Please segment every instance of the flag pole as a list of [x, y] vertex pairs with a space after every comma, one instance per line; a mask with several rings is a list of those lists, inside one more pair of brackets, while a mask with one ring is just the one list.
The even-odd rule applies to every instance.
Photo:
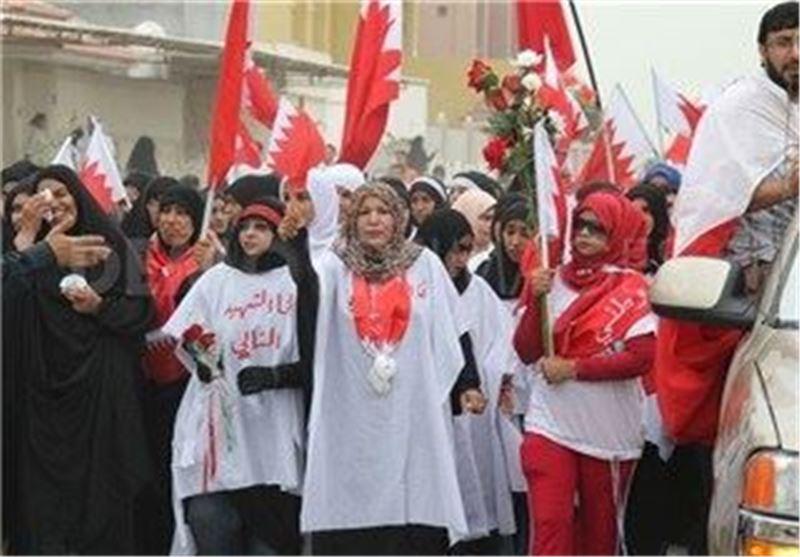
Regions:
[[597, 82], [587, 43], [580, 20], [574, 0], [569, 0], [570, 9], [573, 17], [573, 19], [580, 42], [591, 84], [595, 92], [598, 107], [602, 110], [602, 106], [599, 88]]
[[657, 124], [657, 130], [659, 146], [659, 157], [664, 157], [665, 147], [663, 132], [663, 124], [662, 126], [663, 117], [661, 113], [661, 108], [659, 100], [657, 81], [657, 77], [654, 69], [651, 65], [651, 75], [655, 105], [655, 109]]
[[[550, 317], [549, 297], [546, 292], [541, 294], [539, 302], [541, 322], [541, 328], [544, 344], [544, 353], [546, 357], [551, 357], [555, 355], [554, 340], [552, 332], [552, 325]], [[542, 268], [549, 269], [549, 249], [547, 236], [540, 226], [539, 230], [540, 246], [540, 251], [542, 262]]]
[[201, 228], [201, 232], [199, 236], [201, 238], [205, 237], [209, 229], [216, 189], [212, 184], [209, 184], [206, 190], [206, 197]]

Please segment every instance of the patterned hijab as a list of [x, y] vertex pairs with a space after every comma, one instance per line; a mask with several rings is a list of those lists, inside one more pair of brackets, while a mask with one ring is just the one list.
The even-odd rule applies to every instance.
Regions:
[[[351, 209], [343, 226], [341, 235], [334, 245], [334, 251], [351, 271], [365, 278], [370, 282], [381, 282], [398, 275], [410, 268], [422, 251], [422, 247], [407, 240], [404, 234], [408, 216], [403, 202], [390, 186], [381, 182], [371, 182], [357, 188], [354, 193]], [[381, 253], [376, 253], [365, 246], [358, 238], [357, 229], [358, 215], [363, 204], [370, 197], [378, 198], [386, 204], [394, 219], [394, 227], [390, 241]]]

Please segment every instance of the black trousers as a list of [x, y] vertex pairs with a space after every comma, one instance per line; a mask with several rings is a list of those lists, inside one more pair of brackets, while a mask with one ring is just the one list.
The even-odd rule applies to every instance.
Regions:
[[280, 491], [279, 487], [262, 485], [237, 490], [217, 492], [190, 497], [183, 501], [187, 523], [194, 537], [198, 555], [299, 555], [302, 549], [302, 540], [299, 530], [300, 497]]
[[707, 528], [711, 494], [713, 484], [711, 448], [699, 445], [678, 445], [667, 462], [662, 461], [655, 445], [647, 443], [640, 461], [637, 466], [627, 504], [625, 530], [628, 553], [635, 555], [660, 555], [665, 553], [670, 544], [687, 546], [691, 555], [707, 555]]
[[311, 539], [311, 551], [313, 555], [446, 555], [449, 544], [447, 532], [444, 528], [419, 525], [408, 525], [327, 531], [313, 533]]

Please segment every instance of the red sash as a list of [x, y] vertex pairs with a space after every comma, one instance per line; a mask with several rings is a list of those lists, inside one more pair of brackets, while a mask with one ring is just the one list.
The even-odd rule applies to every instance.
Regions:
[[579, 295], [556, 320], [554, 327], [554, 336], [556, 352], [561, 357], [573, 359], [590, 357], [608, 352], [616, 342], [623, 341], [630, 327], [648, 314], [651, 310], [648, 298], [648, 289], [646, 280], [641, 274], [634, 272], [610, 272], [597, 284], [582, 291]]

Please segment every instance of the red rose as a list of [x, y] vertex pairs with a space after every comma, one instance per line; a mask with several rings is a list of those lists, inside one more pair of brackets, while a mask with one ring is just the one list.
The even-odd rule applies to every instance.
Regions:
[[494, 137], [486, 144], [483, 150], [483, 155], [491, 170], [492, 169], [502, 169], [504, 162], [506, 151], [508, 147], [508, 143], [506, 139], [498, 137]]
[[215, 336], [213, 332], [208, 332], [202, 334], [197, 340], [197, 342], [203, 350], [208, 351], [214, 344], [215, 340]]
[[494, 88], [486, 94], [486, 98], [488, 105], [498, 111], [503, 111], [508, 108], [508, 104], [502, 90], [498, 88]]
[[184, 331], [182, 336], [184, 341], [188, 343], [194, 342], [200, 338], [203, 333], [203, 330], [201, 326], [197, 324], [194, 324]]
[[510, 94], [515, 95], [521, 91], [522, 87], [521, 82], [521, 78], [516, 74], [511, 74], [504, 77], [502, 81], [502, 87], [507, 90]]
[[560, 96], [559, 91], [547, 85], [544, 85], [534, 92], [534, 100], [544, 109], [548, 109], [554, 107], [558, 103]]
[[492, 73], [491, 67], [487, 65], [479, 59], [475, 59], [467, 73], [468, 81], [468, 86], [478, 92], [482, 91], [486, 77]]

